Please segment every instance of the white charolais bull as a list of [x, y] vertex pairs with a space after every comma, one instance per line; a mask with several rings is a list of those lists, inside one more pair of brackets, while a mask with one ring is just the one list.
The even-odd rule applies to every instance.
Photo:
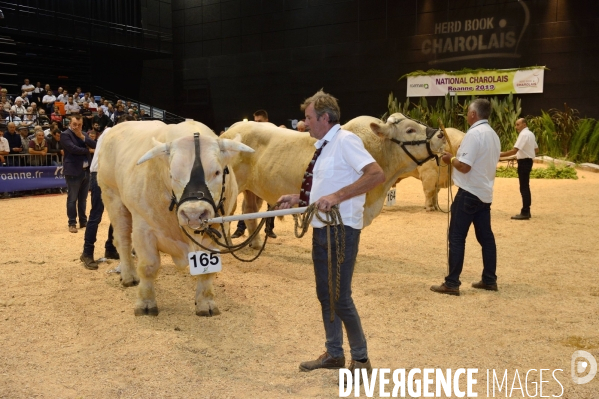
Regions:
[[[156, 315], [158, 311], [155, 295], [154, 282], [160, 266], [160, 251], [171, 255], [174, 263], [180, 267], [188, 266], [188, 252], [202, 250], [183, 233], [182, 228], [207, 248], [215, 248], [215, 244], [203, 234], [194, 235], [194, 231], [202, 228], [202, 221], [215, 216], [215, 211], [209, 202], [197, 199], [200, 195], [181, 203], [181, 197], [190, 179], [196, 156], [194, 133], [199, 132], [200, 157], [207, 187], [216, 205], [220, 202], [224, 183], [224, 213], [233, 212], [238, 191], [233, 172], [223, 180], [224, 169], [239, 152], [254, 152], [251, 148], [235, 140], [220, 139], [206, 126], [198, 122], [188, 121], [173, 126], [157, 121], [127, 122], [118, 125], [109, 131], [104, 139], [99, 158], [98, 182], [102, 191], [102, 197], [114, 229], [115, 244], [121, 258], [121, 279], [124, 287], [139, 284], [135, 315]], [[199, 276], [195, 297], [196, 301], [196, 314], [207, 316], [219, 314], [218, 308], [214, 301], [213, 283], [214, 273]], [[173, 194], [180, 203], [176, 209], [169, 210]], [[135, 249], [138, 264], [135, 269], [131, 253]]]
[[[244, 153], [232, 162], [240, 192], [244, 191], [243, 213], [257, 212], [263, 199], [272, 205], [284, 194], [299, 192], [304, 172], [315, 151], [314, 143], [315, 139], [306, 134], [255, 122], [239, 122], [230, 127], [221, 137], [232, 138], [241, 134], [241, 141], [256, 150], [254, 154]], [[380, 119], [368, 116], [360, 116], [346, 123], [342, 128], [351, 131], [361, 138], [366, 148], [385, 172], [386, 182], [367, 193], [364, 214], [364, 227], [368, 226], [377, 215], [381, 212], [387, 192], [401, 174], [412, 171], [417, 165], [396, 142], [409, 142], [427, 139], [427, 127], [407, 118], [389, 121], [384, 124]], [[426, 144], [406, 145], [407, 150], [418, 160], [423, 162], [429, 155]], [[441, 149], [445, 141], [440, 132], [428, 131], [431, 151], [437, 152]], [[256, 229], [256, 220], [247, 220], [247, 225], [250, 233]], [[251, 244], [256, 249], [261, 243], [261, 239], [257, 236]]]
[[[430, 160], [409, 173], [405, 173], [399, 176], [397, 183], [406, 178], [413, 177], [421, 180], [425, 197], [425, 202], [424, 207], [427, 211], [440, 210], [437, 206], [437, 201], [435, 200], [440, 188], [448, 188], [448, 168], [439, 160], [442, 167], [438, 166], [435, 160]], [[454, 128], [445, 128], [452, 145], [453, 154], [455, 155], [465, 135], [463, 132]], [[450, 152], [449, 144], [446, 142], [444, 150]]]

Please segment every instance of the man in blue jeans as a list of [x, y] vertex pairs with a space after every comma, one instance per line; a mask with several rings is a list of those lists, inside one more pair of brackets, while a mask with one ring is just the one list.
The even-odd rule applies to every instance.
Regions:
[[483, 269], [481, 281], [472, 284], [473, 288], [497, 291], [496, 260], [496, 245], [491, 226], [490, 208], [493, 197], [493, 189], [497, 164], [501, 148], [499, 138], [488, 122], [491, 110], [491, 106], [488, 100], [478, 98], [468, 106], [467, 120], [470, 127], [463, 140], [456, 156], [447, 152], [442, 156], [442, 160], [453, 167], [453, 181], [459, 189], [451, 208], [451, 218], [449, 230], [449, 272], [443, 284], [429, 287], [433, 292], [459, 296], [461, 283], [459, 278], [463, 268], [466, 238], [471, 224], [474, 224], [476, 238], [482, 247]]
[[[336, 243], [331, 243], [332, 276], [328, 272], [328, 257], [327, 228], [315, 216], [311, 223], [313, 227], [312, 254], [315, 275], [317, 296], [320, 302], [326, 338], [325, 345], [326, 351], [315, 360], [302, 362], [299, 367], [301, 371], [310, 371], [321, 368], [337, 369], [346, 367], [343, 346], [343, 325], [347, 334], [352, 359], [348, 368], [353, 373], [355, 369], [366, 369], [369, 374], [372, 369], [368, 356], [366, 340], [358, 313], [351, 295], [351, 285], [363, 219], [365, 193], [385, 181], [384, 172], [364, 147], [362, 140], [352, 133], [341, 129], [339, 124], [340, 112], [336, 99], [330, 95], [320, 91], [302, 103], [301, 109], [305, 112], [306, 124], [311, 136], [319, 140], [315, 143], [316, 151], [306, 171], [300, 194], [283, 195], [278, 201], [280, 209], [286, 209], [296, 205], [304, 206], [315, 203], [320, 212], [328, 212], [337, 204], [344, 226], [331, 226], [331, 240], [335, 237], [334, 231], [345, 235], [344, 261], [340, 266], [339, 286], [337, 287], [337, 262]], [[333, 282], [333, 291], [329, 292], [329, 281]], [[340, 298], [336, 301], [332, 300], [338, 291]], [[330, 314], [334, 306], [334, 315]]]
[[90, 173], [89, 168], [91, 161], [91, 154], [96, 146], [96, 142], [83, 133], [82, 128], [83, 121], [81, 115], [76, 114], [71, 116], [69, 128], [62, 133], [60, 140], [64, 151], [63, 168], [68, 191], [67, 200], [67, 211], [69, 231], [72, 233], [77, 233], [76, 220], [79, 215], [79, 219], [80, 229], [87, 226], [86, 205], [90, 181]]

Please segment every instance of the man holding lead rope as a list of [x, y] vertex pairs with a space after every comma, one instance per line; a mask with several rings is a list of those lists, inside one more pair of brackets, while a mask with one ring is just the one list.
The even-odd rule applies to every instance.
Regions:
[[[311, 223], [313, 230], [312, 250], [317, 296], [321, 304], [322, 315], [326, 337], [326, 351], [318, 359], [300, 363], [300, 371], [310, 371], [321, 368], [336, 369], [345, 368], [342, 322], [346, 330], [352, 359], [348, 368], [352, 373], [356, 369], [367, 369], [370, 374], [372, 367], [368, 358], [366, 341], [359, 316], [351, 295], [351, 284], [363, 221], [365, 193], [384, 182], [384, 172], [371, 155], [365, 150], [362, 140], [351, 132], [342, 130], [339, 124], [340, 111], [336, 98], [320, 90], [301, 105], [301, 110], [305, 112], [305, 125], [311, 136], [319, 140], [314, 144], [317, 150], [305, 173], [300, 194], [291, 194], [280, 196], [278, 209], [286, 209], [295, 205], [306, 206], [314, 203], [320, 212], [329, 212], [337, 204], [344, 227], [338, 226], [338, 235], [343, 234], [345, 239], [344, 260], [339, 269], [340, 279], [337, 278], [337, 267], [333, 266], [329, 277], [327, 231], [322, 222], [314, 218]], [[332, 266], [337, 264], [336, 246], [333, 242], [330, 246]], [[330, 299], [338, 292], [340, 297], [331, 307]], [[329, 278], [339, 286], [329, 291]], [[326, 218], [325, 214], [320, 213], [321, 218]], [[335, 314], [330, 314], [333, 306]]]

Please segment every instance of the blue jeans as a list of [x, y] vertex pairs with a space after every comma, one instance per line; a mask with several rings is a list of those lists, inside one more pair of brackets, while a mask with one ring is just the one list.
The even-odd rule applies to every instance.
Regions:
[[[315, 275], [317, 296], [321, 304], [322, 315], [326, 337], [325, 347], [330, 355], [336, 358], [344, 356], [343, 347], [343, 335], [342, 322], [345, 327], [349, 343], [352, 360], [360, 360], [368, 358], [366, 340], [358, 313], [351, 296], [352, 292], [351, 285], [359, 244], [361, 230], [357, 230], [350, 227], [345, 227], [345, 258], [340, 269], [340, 275], [339, 299], [335, 306], [335, 317], [333, 322], [330, 321], [330, 307], [329, 296], [335, 293], [329, 293], [328, 278], [327, 235], [326, 228], [313, 228], [312, 255]], [[336, 274], [336, 247], [333, 227], [331, 230], [332, 272], [333, 286], [335, 288]]]
[[479, 198], [460, 188], [451, 207], [451, 218], [449, 232], [449, 273], [445, 279], [445, 286], [452, 288], [458, 288], [461, 283], [459, 278], [463, 268], [466, 238], [471, 224], [474, 224], [476, 237], [482, 248], [483, 267], [482, 280], [487, 285], [496, 284], [497, 279], [496, 272], [496, 247], [494, 235], [491, 228], [490, 203], [484, 203]]
[[[101, 221], [104, 210], [104, 205], [101, 196], [101, 190], [97, 182], [97, 172], [92, 172], [90, 181], [91, 199], [91, 208], [87, 225], [84, 237], [84, 244], [83, 253], [92, 257], [93, 259], [98, 227]], [[108, 233], [108, 238], [105, 245], [105, 249], [108, 251], [112, 251], [117, 252], [117, 251], [113, 244], [113, 229], [111, 224]]]
[[522, 198], [523, 205], [521, 211], [521, 215], [530, 215], [531, 197], [530, 184], [529, 186], [530, 179], [530, 175], [533, 165], [533, 161], [530, 157], [525, 159], [519, 159], [518, 162], [518, 169], [517, 167], [519, 181], [520, 191]]
[[68, 191], [67, 198], [67, 206], [68, 226], [76, 225], [77, 215], [79, 216], [79, 224], [87, 224], [86, 205], [90, 182], [90, 174], [88, 169], [86, 169], [78, 176], [71, 176], [69, 175], [65, 176]]

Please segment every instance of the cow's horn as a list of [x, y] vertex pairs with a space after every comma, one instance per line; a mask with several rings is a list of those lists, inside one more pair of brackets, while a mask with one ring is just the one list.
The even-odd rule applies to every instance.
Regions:
[[240, 142], [240, 135], [237, 135], [234, 140], [226, 139], [218, 139], [219, 147], [221, 151], [227, 151], [248, 152], [253, 153], [254, 151], [252, 148]]
[[169, 143], [163, 143], [156, 140], [152, 138], [155, 146], [147, 152], [138, 160], [137, 165], [138, 165], [151, 159], [158, 156], [164, 156], [169, 155], [170, 147]]

